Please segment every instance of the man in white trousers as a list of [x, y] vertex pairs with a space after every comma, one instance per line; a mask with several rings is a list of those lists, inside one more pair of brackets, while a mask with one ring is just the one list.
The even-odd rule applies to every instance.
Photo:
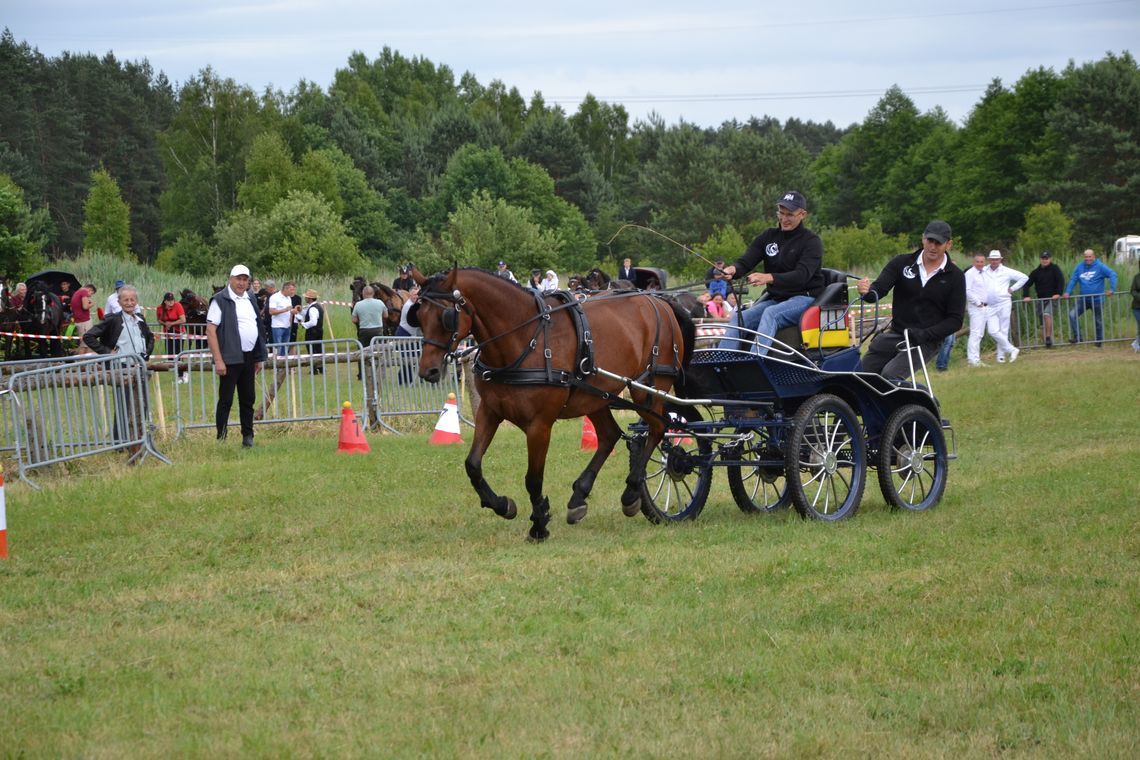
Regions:
[[[997, 344], [1000, 361], [1008, 354], [1011, 362], [1015, 360], [1020, 351], [1008, 341], [1007, 334], [1001, 330], [1000, 311], [998, 303], [999, 295], [991, 291], [992, 284], [987, 275], [992, 269], [986, 266], [987, 258], [981, 253], [973, 255], [973, 265], [965, 274], [968, 312], [970, 319], [970, 333], [967, 345], [967, 361], [969, 366], [974, 367], [986, 366], [980, 359], [980, 344], [987, 331]], [[997, 258], [1000, 264], [1000, 252]]]
[[982, 278], [982, 272], [985, 267], [985, 255], [978, 253], [972, 256], [972, 266], [965, 271], [966, 298], [970, 329], [967, 345], [967, 362], [970, 367], [986, 366], [980, 361], [980, 345], [986, 328], [987, 314], [987, 296], [986, 285]]
[[1004, 363], [1008, 355], [1010, 363], [1016, 360], [1019, 350], [1012, 347], [1008, 338], [1012, 304], [1012, 294], [1022, 288], [1028, 280], [1028, 275], [1004, 265], [1000, 250], [991, 250], [988, 257], [988, 266], [983, 272], [983, 278], [986, 282], [991, 313], [996, 310], [998, 322], [997, 328], [1002, 339], [999, 341], [992, 328], [987, 328], [997, 343], [997, 362]]

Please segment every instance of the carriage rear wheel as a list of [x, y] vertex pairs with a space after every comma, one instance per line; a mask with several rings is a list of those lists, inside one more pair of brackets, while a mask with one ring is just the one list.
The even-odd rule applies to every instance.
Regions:
[[930, 411], [920, 406], [912, 404], [897, 409], [888, 419], [884, 427], [878, 453], [877, 465], [879, 485], [885, 499], [895, 509], [926, 510], [939, 502], [946, 486], [948, 466], [948, 456], [945, 438], [940, 422]]
[[866, 481], [866, 442], [857, 415], [846, 402], [833, 394], [819, 394], [806, 400], [796, 413], [786, 450], [785, 470], [793, 504], [802, 517], [832, 521], [844, 519], [855, 514], [859, 506]]
[[[731, 493], [738, 507], [745, 513], [769, 513], [777, 511], [787, 506], [790, 496], [785, 472], [783, 452], [765, 436], [745, 443], [738, 451], [733, 447], [724, 451], [735, 459], [754, 462], [756, 464], [727, 465], [727, 477]], [[748, 432], [739, 429], [739, 433]]]
[[[651, 452], [646, 467], [646, 474], [642, 488], [641, 510], [645, 517], [653, 523], [674, 522], [694, 519], [700, 514], [707, 500], [712, 478], [712, 447], [708, 440], [691, 434], [680, 428], [667, 430], [665, 436]], [[699, 421], [702, 417], [694, 407], [667, 407], [665, 414], [675, 419], [683, 419], [690, 422]]]

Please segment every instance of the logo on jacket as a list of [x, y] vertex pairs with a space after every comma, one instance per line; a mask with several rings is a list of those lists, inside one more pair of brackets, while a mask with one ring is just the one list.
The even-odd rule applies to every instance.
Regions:
[[779, 247], [777, 243], [773, 242], [767, 245], [765, 249], [766, 256], [773, 257], [779, 255]]
[[1090, 270], [1090, 271], [1083, 272], [1079, 275], [1079, 279], [1086, 282], [1090, 282], [1094, 280], [1096, 275], [1095, 271]]
[[912, 265], [907, 265], [902, 271], [903, 276], [908, 279], [913, 279], [917, 276]]

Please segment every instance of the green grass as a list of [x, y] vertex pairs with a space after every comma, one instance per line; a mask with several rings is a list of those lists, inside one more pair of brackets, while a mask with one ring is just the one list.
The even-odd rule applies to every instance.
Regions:
[[[199, 434], [160, 446], [177, 464], [127, 467], [114, 454], [36, 473], [42, 493], [12, 481], [7, 488], [10, 559], [0, 563], [0, 755], [25, 757], [420, 756], [1135, 757], [1140, 747], [1140, 675], [1136, 623], [1140, 616], [1136, 410], [1140, 408], [1135, 355], [1122, 346], [1095, 352], [1032, 352], [1012, 365], [971, 371], [959, 364], [935, 380], [945, 414], [955, 424], [959, 453], [943, 503], [926, 514], [890, 513], [871, 479], [858, 517], [840, 525], [802, 522], [791, 514], [749, 517], [735, 508], [719, 471], [707, 507], [696, 523], [664, 527], [622, 517], [617, 505], [626, 460], [623, 451], [601, 473], [585, 523], [569, 527], [562, 521], [570, 482], [585, 463], [578, 420], [557, 425], [546, 481], [556, 517], [547, 544], [525, 543], [526, 514], [509, 523], [479, 509], [461, 466], [467, 446], [430, 447], [426, 434], [370, 436], [371, 455], [337, 456], [335, 423], [265, 429], [250, 453]], [[491, 484], [523, 503], [524, 443], [519, 430], [502, 428], [484, 465]]]

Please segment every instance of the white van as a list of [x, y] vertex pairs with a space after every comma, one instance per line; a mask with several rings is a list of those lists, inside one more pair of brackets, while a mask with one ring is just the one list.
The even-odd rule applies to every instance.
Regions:
[[1116, 264], [1123, 264], [1136, 262], [1140, 257], [1140, 235], [1128, 235], [1117, 240], [1114, 245], [1115, 261]]

